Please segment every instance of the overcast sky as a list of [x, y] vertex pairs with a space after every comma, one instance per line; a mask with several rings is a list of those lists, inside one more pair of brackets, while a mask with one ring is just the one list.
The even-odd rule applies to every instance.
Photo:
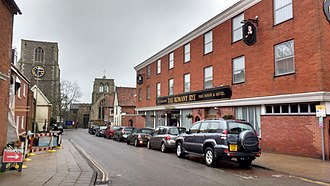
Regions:
[[122, 86], [135, 87], [136, 76], [134, 67], [182, 37], [221, 12], [240, 0], [15, 0], [22, 12], [22, 15], [15, 16], [13, 44], [20, 52], [21, 39], [53, 42], [57, 42], [59, 46], [59, 60], [61, 72], [61, 79], [77, 81], [82, 91], [83, 95], [80, 102], [91, 102], [94, 78], [102, 78], [105, 69], [107, 78], [114, 78], [116, 86]]

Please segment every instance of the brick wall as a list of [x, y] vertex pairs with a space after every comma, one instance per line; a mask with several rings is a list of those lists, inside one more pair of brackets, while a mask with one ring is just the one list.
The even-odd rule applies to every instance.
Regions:
[[[261, 116], [261, 120], [262, 138], [261, 143], [262, 151], [267, 152], [273, 152], [292, 155], [309, 156], [307, 157], [322, 158], [321, 143], [321, 131], [318, 124], [318, 119], [314, 116]], [[326, 151], [327, 156], [329, 159], [329, 121], [327, 118], [325, 121]]]
[[[257, 43], [252, 46], [246, 46], [242, 40], [232, 43], [231, 19], [212, 29], [213, 33], [213, 52], [203, 56], [203, 34], [190, 42], [191, 61], [188, 63], [183, 63], [183, 45], [174, 51], [174, 69], [168, 69], [168, 54], [161, 57], [162, 65], [160, 74], [156, 76], [156, 61], [150, 64], [151, 70], [151, 78], [145, 77], [142, 85], [137, 85], [137, 88], [142, 88], [142, 101], [137, 101], [137, 108], [152, 106], [156, 105], [156, 83], [161, 82], [161, 96], [168, 96], [168, 80], [174, 78], [174, 94], [179, 94], [183, 93], [183, 74], [190, 73], [191, 79], [191, 91], [203, 90], [203, 69], [209, 66], [213, 66], [213, 86], [228, 85], [232, 86], [233, 94], [231, 99], [288, 94], [310, 92], [330, 89], [330, 82], [324, 83], [328, 86], [323, 88], [321, 77], [330, 78], [330, 74], [320, 72], [329, 72], [330, 64], [325, 62], [330, 57], [328, 52], [329, 44], [325, 39], [320, 46], [321, 38], [325, 35], [329, 36], [328, 30], [329, 26], [322, 12], [322, 1], [301, 1], [295, 0], [293, 3], [294, 18], [275, 26], [273, 22], [273, 8], [272, 1], [263, 1], [248, 9], [244, 13], [245, 19], [259, 17], [257, 39]], [[274, 45], [293, 39], [294, 40], [295, 60], [294, 58], [295, 73], [289, 75], [274, 77]], [[232, 59], [243, 55], [245, 56], [245, 69], [246, 71], [245, 82], [240, 84], [232, 84]], [[146, 87], [150, 85], [151, 99], [146, 101]], [[142, 73], [147, 75], [147, 67], [143, 67]], [[328, 58], [323, 58], [320, 56], [327, 52]], [[321, 67], [321, 57], [324, 62]], [[325, 51], [321, 54], [321, 47]], [[320, 28], [319, 21], [322, 28], [320, 32]]]
[[[0, 26], [1, 30], [0, 35], [0, 70], [1, 74], [9, 75], [10, 71], [11, 57], [11, 50], [13, 22], [13, 16], [7, 8], [3, 1], [0, 1]], [[0, 155], [2, 155], [3, 147], [6, 147], [7, 138], [8, 112], [8, 107], [9, 85], [9, 79], [4, 80], [0, 79], [0, 94], [1, 92], [0, 101]]]

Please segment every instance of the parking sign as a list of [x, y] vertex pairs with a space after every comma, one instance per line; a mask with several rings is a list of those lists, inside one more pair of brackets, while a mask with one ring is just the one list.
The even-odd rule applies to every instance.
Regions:
[[325, 105], [316, 105], [316, 117], [326, 117], [326, 114]]

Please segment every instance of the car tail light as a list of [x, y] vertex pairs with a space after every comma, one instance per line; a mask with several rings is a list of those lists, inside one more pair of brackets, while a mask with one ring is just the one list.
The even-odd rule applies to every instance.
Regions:
[[166, 140], [170, 140], [171, 138], [168, 134], [166, 137]]
[[220, 138], [224, 140], [227, 139], [228, 130], [224, 130], [220, 136]]

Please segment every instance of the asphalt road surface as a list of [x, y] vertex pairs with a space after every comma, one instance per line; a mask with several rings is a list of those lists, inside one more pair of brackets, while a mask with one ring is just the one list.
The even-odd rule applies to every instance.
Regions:
[[318, 185], [315, 183], [308, 182], [298, 178], [258, 167], [240, 168], [236, 162], [220, 161], [216, 168], [211, 168], [204, 165], [202, 158], [196, 157], [188, 157], [185, 159], [179, 159], [174, 152], [163, 153], [156, 149], [151, 150], [144, 147], [135, 147], [131, 145], [127, 145], [126, 142], [119, 142], [88, 134], [88, 129], [79, 129], [75, 130], [66, 130], [64, 135], [73, 141], [86, 151], [92, 158], [108, 172], [109, 182], [110, 185], [147, 186], [196, 186], [201, 185], [205, 186], [222, 185], [287, 185], [293, 186], [312, 185]]

